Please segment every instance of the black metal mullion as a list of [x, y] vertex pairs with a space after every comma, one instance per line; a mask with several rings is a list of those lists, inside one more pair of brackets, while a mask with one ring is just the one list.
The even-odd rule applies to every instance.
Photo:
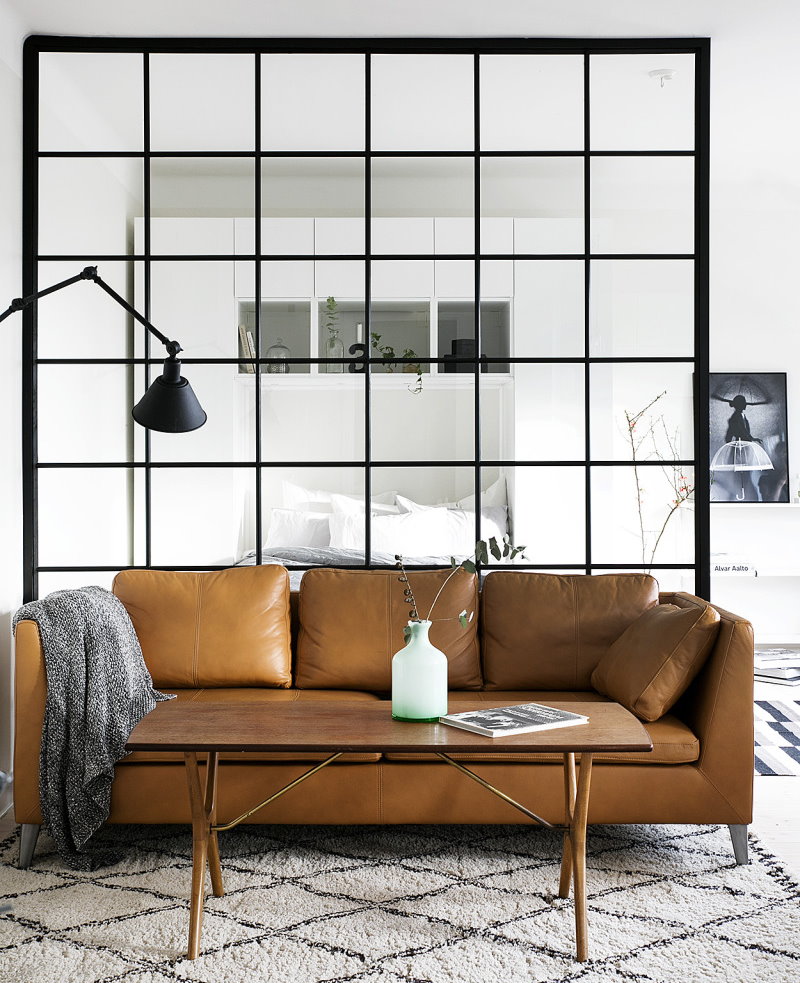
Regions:
[[[481, 466], [482, 446], [481, 419], [481, 372], [482, 332], [480, 304], [481, 298], [481, 181], [480, 158], [480, 55], [476, 52], [473, 56], [473, 115], [474, 137], [473, 145], [474, 225], [474, 340], [474, 458], [475, 534], [476, 544], [481, 538], [482, 486], [482, 470]], [[478, 572], [480, 577], [480, 566], [478, 561]]]
[[372, 461], [372, 372], [369, 358], [372, 349], [371, 336], [371, 272], [372, 252], [371, 229], [371, 164], [372, 158], [371, 135], [371, 53], [365, 53], [365, 125], [364, 200], [365, 220], [364, 235], [365, 263], [364, 276], [364, 333], [363, 340], [367, 362], [364, 367], [364, 460], [365, 531], [364, 544], [364, 563], [368, 566], [371, 562], [372, 548], [371, 535]]
[[591, 144], [590, 87], [590, 53], [586, 50], [583, 55], [584, 63], [583, 93], [584, 97], [583, 115], [584, 131], [584, 303], [584, 435], [586, 464], [585, 471], [584, 499], [585, 505], [584, 527], [585, 543], [585, 571], [588, 576], [592, 573], [592, 498], [591, 423], [591, 379], [590, 344], [591, 338], [590, 323], [591, 301], [591, 160], [589, 153]]
[[694, 495], [695, 517], [695, 594], [709, 600], [711, 587], [710, 564], [709, 377], [709, 213], [710, 101], [710, 44], [707, 40], [701, 43], [695, 55], [695, 180], [695, 305], [694, 314], [695, 374]]
[[[150, 74], [149, 55], [145, 52], [143, 56], [143, 225], [144, 251], [143, 279], [144, 295], [144, 315], [147, 320], [152, 320], [151, 308], [152, 304], [151, 229], [150, 111]], [[150, 466], [152, 460], [150, 431], [146, 429], [144, 435], [145, 467], [145, 562], [148, 569], [152, 563], [152, 474]], [[144, 365], [145, 391], [151, 386], [150, 361], [151, 353], [149, 332], [144, 328], [144, 355], [146, 360]]]
[[[38, 597], [38, 482], [37, 461], [38, 453], [37, 430], [37, 303], [22, 311], [22, 487], [23, 509], [23, 599], [26, 603]], [[23, 143], [25, 163], [22, 178], [22, 255], [23, 259], [22, 288], [24, 295], [35, 294], [38, 289], [38, 181], [39, 173], [38, 150], [39, 118], [39, 53], [34, 46], [26, 43], [23, 52]]]
[[255, 152], [254, 181], [254, 248], [256, 256], [254, 270], [255, 316], [254, 330], [256, 363], [254, 367], [255, 460], [259, 467], [254, 468], [255, 488], [255, 555], [256, 565], [262, 565], [263, 530], [262, 470], [260, 466], [262, 462], [262, 422], [261, 417], [262, 399], [261, 386], [262, 370], [261, 315], [262, 271], [261, 258], [262, 247], [261, 228], [262, 195], [261, 186], [261, 55], [257, 52], [254, 56], [255, 115], [254, 126]]

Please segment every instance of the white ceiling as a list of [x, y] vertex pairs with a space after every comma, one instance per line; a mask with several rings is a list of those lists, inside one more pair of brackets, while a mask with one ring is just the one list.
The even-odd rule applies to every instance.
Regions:
[[747, 0], [535, 0], [223, 0], [0, 0], [1, 4], [14, 11], [28, 33], [99, 35], [208, 36], [404, 36], [512, 35], [545, 36], [680, 36], [724, 33], [726, 29], [741, 31], [747, 23], [785, 32], [787, 25], [800, 26], [797, 0], [772, 0], [766, 5]]

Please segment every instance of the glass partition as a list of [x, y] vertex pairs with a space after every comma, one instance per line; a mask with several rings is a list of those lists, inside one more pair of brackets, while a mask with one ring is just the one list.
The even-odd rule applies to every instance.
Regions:
[[[652, 569], [683, 583], [689, 570], [702, 593], [708, 560], [707, 460], [707, 285], [708, 43], [695, 40], [606, 42], [576, 39], [305, 40], [287, 43], [268, 39], [152, 42], [33, 38], [26, 80], [26, 112], [38, 114], [38, 131], [26, 149], [25, 281], [41, 288], [96, 264], [107, 282], [183, 349], [184, 369], [209, 419], [189, 435], [146, 432], [132, 422], [129, 408], [161, 370], [163, 347], [92, 284], [58, 293], [27, 314], [25, 441], [31, 466], [26, 478], [26, 596], [86, 573], [102, 579], [127, 566], [215, 568], [238, 562], [375, 566], [397, 551], [436, 566], [473, 549], [476, 536], [508, 536], [528, 549], [514, 567], [531, 570]], [[679, 504], [662, 531], [664, 507]]]

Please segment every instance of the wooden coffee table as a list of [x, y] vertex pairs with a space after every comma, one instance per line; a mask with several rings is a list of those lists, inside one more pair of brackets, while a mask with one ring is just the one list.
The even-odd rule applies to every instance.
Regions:
[[[492, 739], [441, 724], [393, 722], [389, 702], [274, 704], [201, 704], [170, 701], [161, 703], [136, 726], [126, 746], [126, 751], [184, 751], [193, 829], [193, 868], [188, 953], [190, 960], [199, 955], [205, 888], [205, 873], [208, 866], [214, 896], [224, 895], [218, 845], [218, 833], [231, 829], [344, 754], [364, 752], [408, 752], [435, 755], [510, 804], [540, 825], [563, 830], [559, 897], [568, 898], [571, 880], [574, 888], [577, 959], [584, 962], [588, 957], [585, 868], [586, 830], [593, 754], [597, 752], [646, 752], [652, 750], [651, 740], [639, 720], [615, 703], [552, 703], [590, 718], [588, 724]], [[453, 752], [558, 753], [564, 757], [565, 823], [552, 825], [450, 756]], [[216, 797], [218, 756], [222, 752], [320, 752], [328, 756], [239, 817], [223, 823], [217, 821]], [[197, 753], [208, 753], [204, 788], [200, 778]], [[457, 703], [457, 710], [486, 709], [487, 703]], [[579, 775], [576, 781], [576, 754], [580, 755]]]

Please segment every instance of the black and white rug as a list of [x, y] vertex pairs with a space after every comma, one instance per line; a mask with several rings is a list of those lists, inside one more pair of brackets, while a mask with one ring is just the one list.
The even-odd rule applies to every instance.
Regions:
[[188, 924], [191, 837], [185, 827], [109, 827], [101, 836], [126, 848], [127, 858], [116, 866], [87, 874], [64, 869], [43, 835], [32, 868], [18, 871], [15, 835], [0, 843], [0, 904], [13, 907], [0, 917], [0, 978], [6, 983], [257, 983], [558, 983], [755, 983], [796, 983], [800, 978], [800, 887], [755, 840], [751, 840], [751, 865], [735, 867], [726, 827], [591, 827], [588, 866], [590, 963], [574, 961], [573, 902], [556, 899], [560, 837], [554, 832], [517, 826], [455, 827], [240, 827], [221, 837], [226, 897], [207, 899], [201, 958], [191, 962], [184, 957]]
[[755, 701], [755, 763], [756, 773], [760, 775], [800, 775], [800, 703], [792, 701], [788, 702], [760, 701]]

